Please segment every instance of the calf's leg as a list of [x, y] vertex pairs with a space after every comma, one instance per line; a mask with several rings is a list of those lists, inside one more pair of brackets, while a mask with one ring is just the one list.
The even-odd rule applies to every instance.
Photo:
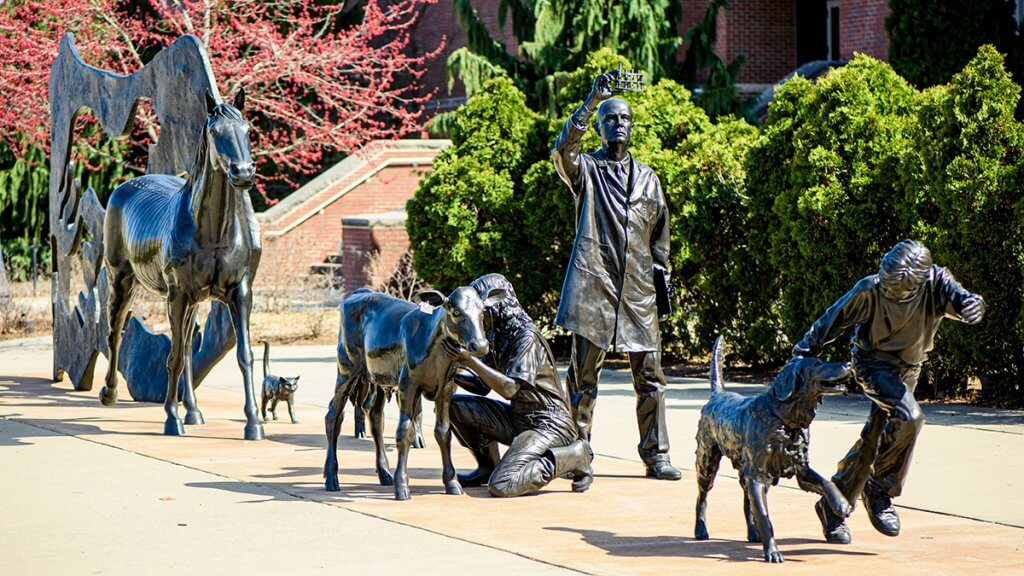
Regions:
[[410, 382], [404, 368], [400, 377], [400, 390], [399, 394], [400, 408], [400, 420], [396, 435], [396, 441], [398, 449], [398, 461], [395, 474], [395, 500], [406, 500], [410, 499], [407, 469], [409, 450], [413, 442], [414, 432], [413, 422], [420, 403], [420, 392], [417, 386]]
[[455, 385], [450, 381], [445, 383], [435, 397], [435, 410], [436, 414], [435, 437], [441, 451], [443, 470], [442, 475], [446, 494], [453, 495], [463, 495], [463, 490], [458, 480], [451, 453], [452, 433], [449, 416], [449, 408]]

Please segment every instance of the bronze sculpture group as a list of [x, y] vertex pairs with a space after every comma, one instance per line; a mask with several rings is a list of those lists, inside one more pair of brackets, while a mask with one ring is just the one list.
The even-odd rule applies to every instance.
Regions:
[[[614, 95], [640, 85], [639, 77], [619, 70], [598, 76], [586, 100], [567, 120], [551, 151], [555, 169], [575, 199], [576, 230], [555, 323], [573, 335], [566, 387], [561, 384], [549, 344], [520, 305], [511, 283], [502, 274], [488, 274], [450, 292], [425, 291], [409, 302], [360, 288], [342, 302], [337, 352], [338, 381], [325, 420], [328, 449], [323, 471], [327, 491], [339, 491], [337, 443], [347, 401], [368, 410], [379, 484], [393, 485], [396, 500], [409, 500], [408, 457], [423, 395], [434, 401], [446, 494], [462, 494], [463, 487], [486, 486], [494, 497], [513, 497], [536, 492], [559, 477], [571, 478], [573, 492], [587, 491], [593, 481], [590, 435], [601, 371], [608, 350], [627, 353], [635, 392], [640, 455], [647, 477], [678, 481], [683, 474], [670, 463], [658, 321], [669, 313], [669, 213], [658, 176], [628, 152], [633, 122], [630, 103]], [[200, 42], [188, 36], [161, 53], [147, 69], [127, 78], [84, 66], [69, 36], [63, 41], [51, 80], [54, 150], [51, 166], [51, 212], [58, 263], [54, 278], [55, 377], [69, 372], [77, 389], [89, 390], [96, 355], [106, 352], [111, 364], [99, 399], [107, 406], [117, 401], [119, 368], [136, 399], [164, 401], [166, 435], [182, 435], [185, 425], [203, 424], [193, 388], [235, 342], [245, 391], [246, 440], [264, 438], [253, 388], [249, 325], [253, 281], [262, 248], [248, 193], [255, 177], [241, 90], [231, 104], [220, 102]], [[963, 289], [920, 243], [907, 239], [885, 254], [878, 273], [861, 280], [811, 326], [768, 391], [749, 399], [723, 390], [723, 344], [716, 341], [711, 369], [711, 395], [698, 424], [696, 539], [707, 539], [706, 499], [723, 456], [734, 462], [743, 488], [748, 541], [762, 543], [767, 562], [782, 562], [767, 510], [766, 491], [782, 477], [796, 477], [801, 488], [822, 495], [814, 508], [829, 543], [851, 542], [845, 520], [861, 497], [876, 530], [895, 537], [901, 527], [891, 499], [899, 496], [924, 419], [912, 393], [942, 318], [975, 324], [984, 316], [984, 299]], [[151, 173], [115, 188], [105, 209], [90, 190], [83, 194], [69, 175], [70, 126], [83, 106], [100, 107], [102, 125], [113, 135], [129, 124], [138, 98], [155, 94], [154, 84], [172, 71], [186, 78], [185, 97], [158, 102], [158, 113], [180, 113], [184, 130], [169, 129], [151, 159]], [[809, 427], [823, 395], [845, 392], [852, 380], [872, 402], [868, 423], [830, 481], [808, 466]], [[135, 318], [127, 325], [133, 293], [139, 285], [166, 298], [172, 338], [152, 334]], [[398, 465], [392, 476], [383, 441], [383, 407], [392, 392], [399, 400]], [[294, 384], [267, 374], [269, 349], [264, 358], [263, 419], [269, 402], [287, 401], [292, 422]], [[72, 256], [82, 257], [88, 291], [79, 296], [81, 307], [69, 307], [67, 269]], [[823, 362], [816, 357], [849, 329], [854, 330], [851, 364]], [[476, 457], [477, 470], [457, 475], [451, 456], [452, 434]], [[210, 298], [221, 301], [197, 336], [197, 303]], [[602, 148], [582, 154], [579, 146], [592, 117]], [[165, 381], [153, 383], [151, 363], [166, 365]], [[179, 398], [186, 404], [184, 423], [178, 416]], [[472, 394], [454, 394], [458, 385]], [[485, 397], [493, 391], [505, 401]]]

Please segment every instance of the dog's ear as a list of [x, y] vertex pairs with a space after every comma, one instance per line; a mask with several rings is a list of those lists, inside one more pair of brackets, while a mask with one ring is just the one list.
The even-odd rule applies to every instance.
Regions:
[[774, 398], [781, 402], [786, 402], [792, 395], [799, 383], [797, 382], [801, 375], [800, 364], [801, 360], [793, 360], [786, 364], [774, 381], [771, 388], [771, 393]]

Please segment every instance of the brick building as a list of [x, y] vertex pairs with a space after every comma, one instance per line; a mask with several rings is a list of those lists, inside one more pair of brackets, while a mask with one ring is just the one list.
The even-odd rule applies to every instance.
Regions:
[[[719, 14], [717, 52], [727, 62], [742, 54], [746, 60], [738, 79], [742, 91], [758, 92], [779, 80], [802, 64], [814, 60], [845, 60], [860, 52], [882, 59], [887, 59], [887, 38], [883, 21], [888, 12], [888, 0], [730, 0], [728, 7]], [[447, 39], [444, 50], [431, 64], [422, 81], [426, 90], [435, 92], [440, 109], [454, 108], [464, 101], [464, 91], [457, 84], [449, 94], [445, 73], [446, 58], [456, 49], [466, 45], [466, 39], [454, 11], [453, 0], [440, 0], [436, 4], [426, 7], [417, 23], [413, 36], [414, 49], [424, 52], [436, 48], [443, 37]], [[497, 2], [490, 0], [474, 0], [479, 17], [495, 37], [505, 43], [510, 54], [518, 54], [518, 44], [508, 28], [498, 29]], [[703, 18], [710, 0], [680, 0], [684, 20], [680, 28], [681, 35]]]
[[[422, 176], [429, 171], [435, 157], [451, 143], [447, 140], [400, 140], [373, 142], [326, 171], [266, 211], [258, 214], [263, 240], [263, 255], [259, 272], [259, 284], [263, 287], [298, 287], [312, 273], [323, 273], [334, 276], [339, 281], [345, 276], [345, 291], [360, 287], [351, 283], [366, 280], [362, 272], [368, 254], [377, 251], [385, 262], [397, 262], [408, 249], [409, 243], [404, 231], [404, 206], [413, 195]], [[342, 220], [360, 216], [371, 223], [362, 226], [345, 224]], [[401, 219], [402, 226], [395, 226], [396, 217]], [[395, 212], [395, 217], [380, 216]]]

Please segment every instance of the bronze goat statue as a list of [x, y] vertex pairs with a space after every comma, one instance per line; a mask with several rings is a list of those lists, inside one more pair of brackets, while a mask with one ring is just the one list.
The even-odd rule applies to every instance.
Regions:
[[[436, 414], [435, 437], [441, 450], [446, 494], [463, 494], [451, 457], [451, 431], [448, 411], [455, 384], [451, 378], [457, 366], [444, 351], [443, 344], [446, 340], [476, 356], [487, 354], [488, 344], [483, 327], [484, 306], [501, 301], [505, 296], [504, 290], [493, 289], [485, 300], [471, 287], [458, 287], [447, 297], [436, 291], [421, 292], [410, 302], [365, 289], [356, 290], [343, 301], [337, 353], [338, 380], [334, 397], [325, 418], [328, 449], [324, 470], [327, 491], [339, 491], [337, 444], [344, 413], [343, 409], [350, 396], [365, 381], [379, 388], [370, 411], [371, 431], [376, 446], [376, 468], [381, 485], [393, 485], [396, 500], [410, 499], [407, 470], [408, 454], [414, 438], [413, 422], [420, 408], [421, 395], [435, 402]], [[390, 472], [383, 439], [383, 407], [387, 397], [385, 391], [397, 389], [401, 414], [397, 433], [398, 463], [394, 477]], [[416, 304], [421, 303], [428, 311]]]

